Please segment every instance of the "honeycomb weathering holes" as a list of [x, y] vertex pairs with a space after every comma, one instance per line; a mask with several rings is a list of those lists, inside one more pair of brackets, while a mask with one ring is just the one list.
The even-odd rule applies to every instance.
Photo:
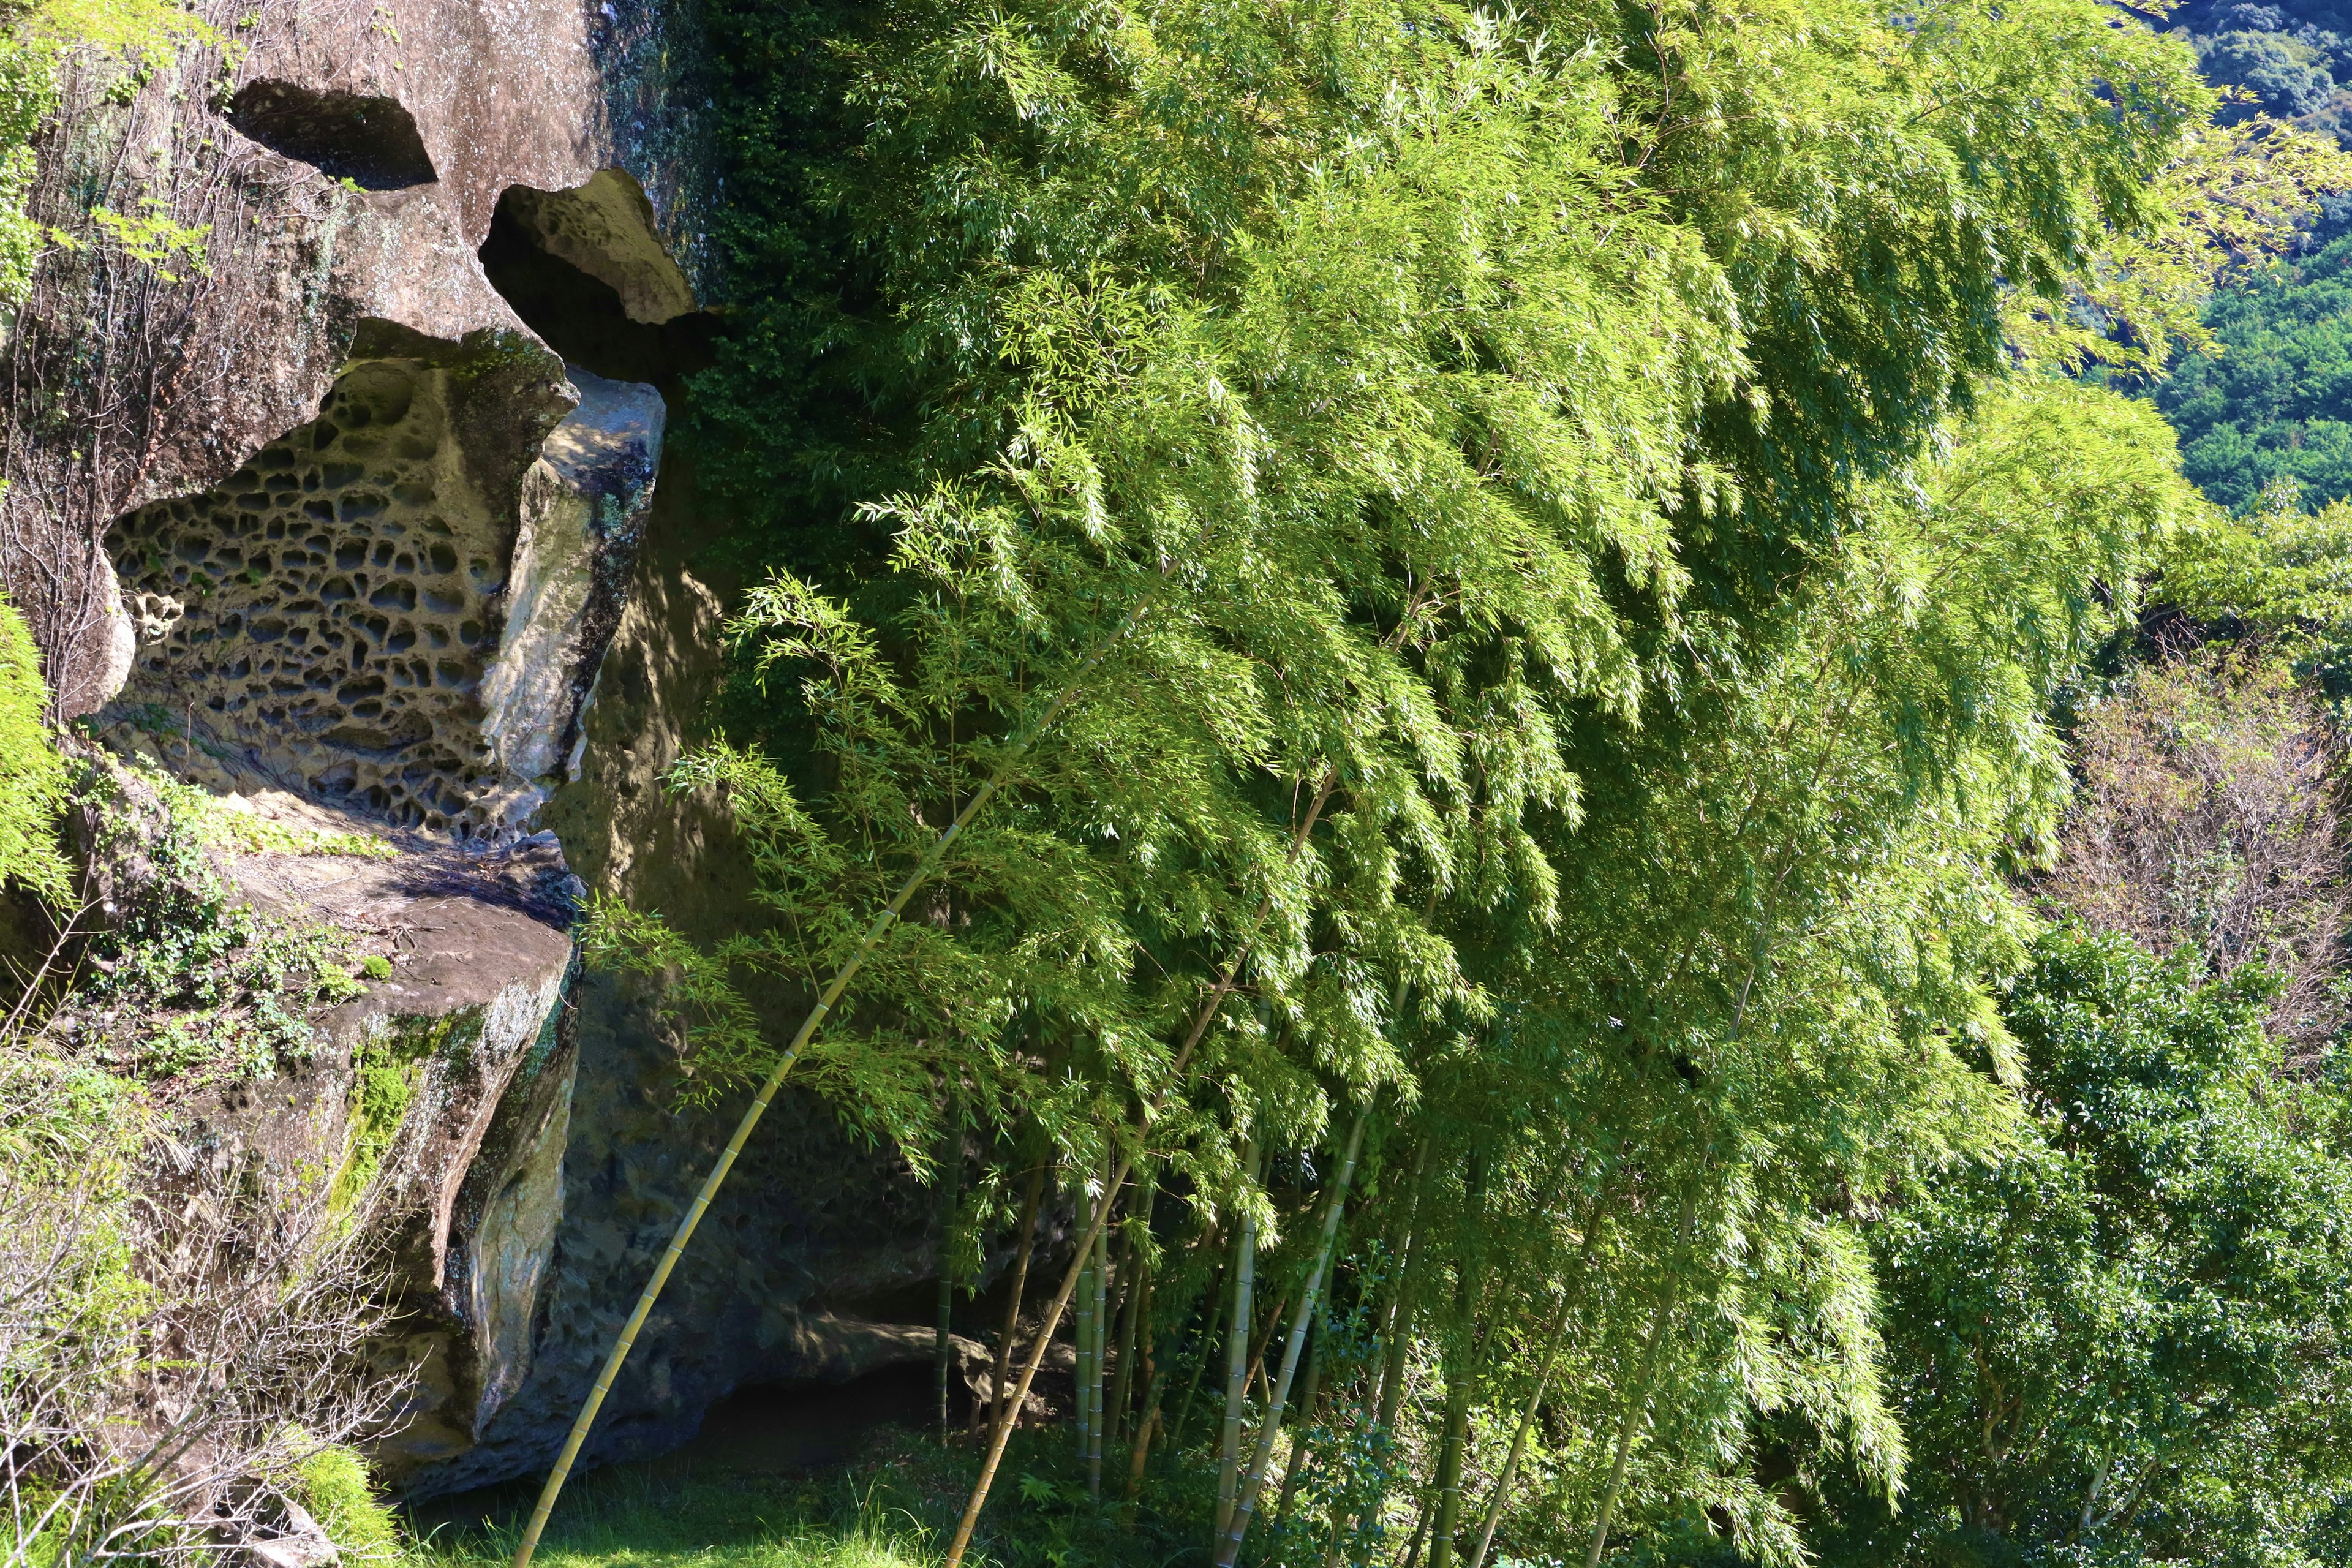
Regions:
[[433, 183], [438, 178], [412, 115], [396, 99], [309, 89], [280, 80], [257, 79], [241, 88], [229, 103], [227, 117], [239, 132], [282, 155], [314, 165], [331, 177], [349, 179], [368, 190], [390, 190]]
[[112, 544], [127, 593], [173, 598], [187, 610], [141, 649], [122, 700], [196, 722], [214, 742], [310, 795], [382, 814], [400, 825], [472, 837], [495, 826], [480, 806], [498, 773], [480, 738], [480, 681], [495, 644], [513, 522], [498, 525], [472, 491], [448, 427], [442, 381], [448, 373], [407, 361], [362, 363], [339, 380], [320, 417], [274, 443], [212, 491], [143, 507], [118, 522]]

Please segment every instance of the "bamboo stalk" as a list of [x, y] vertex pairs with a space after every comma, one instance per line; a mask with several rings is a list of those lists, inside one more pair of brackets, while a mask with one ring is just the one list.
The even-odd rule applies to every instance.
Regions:
[[[1172, 1060], [1166, 1083], [1146, 1108], [1143, 1119], [1147, 1125], [1175, 1088], [1184, 1083], [1193, 1054], [1236, 984], [1254, 941], [1254, 936], [1230, 960], [1198, 1012], [1184, 1041]], [[1010, 1425], [1000, 1420], [992, 1435], [991, 1443], [941, 1568], [960, 1568], [1010, 1438]], [[1076, 1288], [1078, 1271], [1074, 1259], [1024, 1365], [1013, 1405], [1016, 1413], [1043, 1360], [1044, 1348]], [[1295, 861], [1304, 848], [1323, 809], [1338, 786], [1338, 771], [1328, 769], [1293, 836], [1287, 858]], [[1262, 925], [1272, 906], [1271, 892], [1261, 900], [1252, 926]], [[1092, 1223], [1098, 1229], [1108, 1216], [1110, 1194], [1107, 1192]], [[1112, 1191], [1125, 1180], [1132, 1163], [1122, 1159]]]
[[992, 1425], [1002, 1416], [1013, 1348], [1017, 1334], [1019, 1314], [1033, 1252], [1035, 1229], [1043, 1196], [1045, 1169], [1042, 1162], [1032, 1173], [1024, 1204], [1020, 1237], [1011, 1285], [1011, 1293], [992, 1378], [989, 1413]]
[[[1432, 1141], [1425, 1136], [1416, 1142], [1412, 1178], [1407, 1192], [1397, 1251], [1397, 1271], [1382, 1317], [1382, 1355], [1377, 1379], [1374, 1405], [1376, 1431], [1392, 1436], [1403, 1384], [1406, 1361], [1411, 1341], [1412, 1302], [1419, 1259], [1425, 1248], [1418, 1247], [1420, 1208]], [[1344, 1522], [1344, 1531], [1353, 1533], [1362, 1523], [1360, 1511], [1350, 1510]], [[1384, 1468], [1381, 1494], [1384, 1503], [1389, 1479]], [[1333, 1551], [1339, 1537], [1335, 1532]]]
[[960, 1100], [950, 1100], [950, 1125], [942, 1155], [940, 1262], [940, 1275], [937, 1303], [933, 1351], [938, 1423], [942, 1446], [950, 1438], [950, 1407], [953, 1298], [955, 1273], [952, 1258], [955, 1241], [955, 1225], [961, 1195], [962, 1159], [961, 1108]]
[[[1584, 1568], [1597, 1568], [1620, 1496], [1633, 1439], [1641, 1419], [1646, 1413], [1659, 1357], [1675, 1303], [1682, 1275], [1679, 1248], [1674, 1268], [1663, 1291], [1647, 1336], [1641, 1373], [1620, 1423], [1611, 1471], [1600, 1502]], [[1694, 1198], [1686, 1193], [1684, 1200], [1681, 1224], [1685, 1247], [1694, 1215]]]
[[1107, 1227], [1097, 1236], [1093, 1285], [1095, 1295], [1094, 1333], [1089, 1385], [1089, 1438], [1087, 1457], [1088, 1496], [1098, 1501], [1101, 1490], [1101, 1467], [1105, 1446], [1105, 1390], [1109, 1338], [1108, 1314], [1108, 1278], [1109, 1264], [1109, 1233]]
[[[1453, 1568], [1467, 1439], [1468, 1416], [1485, 1347], [1484, 1338], [1472, 1338], [1472, 1349], [1457, 1363], [1450, 1354], [1445, 1417], [1438, 1470], [1438, 1497], [1429, 1547], [1429, 1568]], [[1486, 1254], [1480, 1246], [1465, 1260], [1458, 1283], [1457, 1321], [1459, 1337], [1469, 1337], [1481, 1298]], [[1465, 1192], [1472, 1220], [1474, 1237], [1486, 1220], [1486, 1162], [1474, 1154]]]
[[[1076, 679], [1056, 694], [1038, 721], [1005, 748], [996, 770], [927, 849], [888, 904], [880, 912], [821, 994], [753, 1100], [679, 1225], [616, 1340], [573, 1424], [519, 1542], [512, 1568], [527, 1568], [556, 1501], [596, 1415], [685, 1248], [768, 1107], [822, 1022], [838, 1002], [917, 890], [934, 875], [948, 848], [1010, 778], [1014, 764], [1055, 721], [1081, 689]], [[1082, 678], [1137, 622], [1150, 599], [1134, 605], [1116, 626], [1085, 656], [1076, 671]]]
[[1233, 1568], [1264, 1484], [1282, 1413], [1287, 1401], [1312, 1317], [1317, 1294], [1330, 1263], [1348, 1187], [1351, 1180], [1370, 1112], [1369, 1106], [1357, 1116], [1325, 1215], [1316, 1264], [1302, 1291], [1289, 1335], [1278, 1381], [1267, 1405], [1248, 1478], [1240, 1494], [1215, 1561], [1215, 1568]]
[[[1238, 1492], [1240, 1446], [1249, 1367], [1248, 1345], [1251, 1329], [1256, 1227], [1253, 1213], [1244, 1205], [1237, 1231], [1232, 1315], [1229, 1332], [1225, 1406], [1220, 1445], [1216, 1530], [1221, 1540], [1230, 1525]], [[1254, 1133], [1244, 1152], [1249, 1179], [1254, 1184], [1258, 1175], [1259, 1148]]]
[[1418, 1147], [1399, 1263], [1399, 1275], [1389, 1307], [1384, 1359], [1375, 1419], [1382, 1430], [1392, 1431], [1402, 1392], [1405, 1365], [1411, 1340], [1412, 1298], [1424, 1249], [1420, 1245], [1419, 1211], [1429, 1152], [1429, 1141], [1424, 1138]]
[[1467, 1568], [1482, 1568], [1488, 1553], [1550, 1374], [1577, 1304], [1591, 1277], [1592, 1257], [1607, 1217], [1605, 1187], [1593, 1198], [1587, 1211], [1575, 1276], [1563, 1289], [1559, 1312], [1535, 1384], [1514, 1435], [1514, 1438], [1484, 1519], [1478, 1543]]
[[[1036, 1375], [1047, 1347], [1078, 1284], [1085, 1253], [1107, 1220], [1118, 1185], [1116, 1182], [1097, 1204], [1089, 1230], [1067, 1270], [1025, 1359], [1006, 1415], [1017, 1415]], [[1012, 1432], [1011, 1419], [1002, 1419], [993, 1429], [989, 1448], [942, 1568], [959, 1568]], [[1122, 1161], [1118, 1174], [1123, 1182], [1130, 1164]]]
[[1094, 1238], [1090, 1231], [1082, 1249], [1075, 1324], [1075, 1410], [1079, 1463], [1083, 1465], [1087, 1457], [1090, 1376], [1090, 1354], [1092, 1348], [1095, 1293], [1094, 1289]]
[[1116, 1380], [1110, 1401], [1110, 1428], [1114, 1435], [1122, 1430], [1135, 1388], [1134, 1366], [1138, 1359], [1149, 1360], [1149, 1351], [1139, 1359], [1136, 1353], [1139, 1342], [1148, 1341], [1150, 1279], [1150, 1222], [1156, 1197], [1156, 1172], [1147, 1173], [1139, 1200], [1142, 1226], [1138, 1229], [1134, 1214], [1130, 1213], [1119, 1271], [1123, 1299], [1122, 1324], [1116, 1357]]

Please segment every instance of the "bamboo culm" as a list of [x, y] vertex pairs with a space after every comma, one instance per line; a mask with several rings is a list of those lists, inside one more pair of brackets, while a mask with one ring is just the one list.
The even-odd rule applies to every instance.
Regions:
[[933, 1351], [938, 1426], [940, 1441], [945, 1444], [950, 1437], [950, 1370], [952, 1352], [952, 1316], [956, 1270], [954, 1266], [955, 1226], [959, 1208], [962, 1166], [962, 1136], [961, 1103], [951, 1100], [940, 1180], [941, 1192], [940, 1271]]
[[1115, 1355], [1115, 1381], [1110, 1396], [1110, 1432], [1115, 1436], [1123, 1431], [1134, 1392], [1139, 1314], [1149, 1314], [1150, 1226], [1156, 1197], [1156, 1172], [1147, 1173], [1133, 1213], [1128, 1222], [1118, 1272], [1122, 1300], [1121, 1327]]
[[1024, 1362], [1022, 1373], [1013, 1389], [1004, 1415], [994, 1426], [978, 1479], [970, 1496], [942, 1568], [960, 1568], [1011, 1433], [1013, 1420], [1025, 1400], [1054, 1335], [1076, 1291], [1087, 1254], [1108, 1216], [1118, 1187], [1130, 1170], [1129, 1163], [1121, 1162], [1116, 1180], [1096, 1205], [1089, 1230], [1077, 1249]]
[[1419, 1210], [1428, 1156], [1428, 1143], [1424, 1140], [1417, 1152], [1399, 1260], [1399, 1272], [1387, 1316], [1385, 1356], [1376, 1412], [1377, 1422], [1383, 1431], [1392, 1432], [1403, 1389], [1405, 1365], [1411, 1342], [1412, 1301], [1422, 1255], [1426, 1250], [1419, 1246]]
[[[1223, 1421], [1221, 1434], [1216, 1524], [1217, 1536], [1221, 1541], [1230, 1527], [1238, 1489], [1240, 1447], [1250, 1363], [1249, 1353], [1256, 1235], [1255, 1215], [1244, 1206], [1236, 1231], [1232, 1311], [1227, 1343], [1227, 1377]], [[1255, 1184], [1259, 1174], [1259, 1148], [1254, 1134], [1247, 1145], [1244, 1157], [1249, 1183]]]
[[1101, 1467], [1105, 1446], [1106, 1426], [1105, 1389], [1109, 1337], [1108, 1278], [1109, 1264], [1109, 1230], [1106, 1227], [1097, 1237], [1093, 1285], [1095, 1296], [1094, 1331], [1088, 1394], [1089, 1408], [1087, 1459], [1088, 1497], [1098, 1500], [1101, 1494]]
[[1075, 1400], [1076, 1433], [1079, 1461], [1083, 1465], [1088, 1454], [1091, 1375], [1090, 1357], [1095, 1305], [1094, 1277], [1094, 1244], [1090, 1235], [1082, 1251], [1075, 1321]]
[[1577, 1274], [1563, 1289], [1559, 1310], [1533, 1388], [1514, 1434], [1513, 1440], [1484, 1518], [1478, 1542], [1466, 1568], [1484, 1568], [1549, 1377], [1579, 1300], [1591, 1276], [1592, 1255], [1606, 1221], [1605, 1194], [1595, 1198], [1588, 1213], [1579, 1253]]
[[1275, 1441], [1312, 1319], [1317, 1295], [1330, 1262], [1347, 1193], [1358, 1158], [1370, 1112], [1369, 1108], [1358, 1114], [1349, 1138], [1346, 1152], [1325, 1213], [1316, 1262], [1300, 1296], [1276, 1386], [1268, 1401], [1253, 1460], [1216, 1557], [1216, 1568], [1234, 1568], [1270, 1464]]
[[[1620, 1422], [1611, 1471], [1601, 1497], [1584, 1568], [1598, 1568], [1621, 1492], [1633, 1439], [1647, 1409], [1658, 1362], [1675, 1306], [1682, 1271], [1678, 1267], [1669, 1276], [1659, 1300], [1648, 1334], [1639, 1376]], [[1681, 1224], [1685, 1248], [1694, 1214], [1693, 1199], [1685, 1194]]]
[[[1468, 1415], [1485, 1342], [1471, 1338], [1481, 1297], [1485, 1260], [1484, 1248], [1474, 1247], [1460, 1271], [1456, 1306], [1457, 1341], [1472, 1340], [1471, 1348], [1456, 1361], [1450, 1354], [1444, 1423], [1438, 1473], [1438, 1495], [1429, 1549], [1429, 1568], [1453, 1568], [1466, 1445]], [[1474, 1155], [1465, 1187], [1475, 1237], [1485, 1219], [1486, 1163]]]
[[[1147, 1128], [1172, 1091], [1188, 1081], [1188, 1070], [1195, 1052], [1237, 982], [1253, 943], [1245, 942], [1223, 970], [1197, 1013], [1184, 1041], [1172, 1060], [1165, 1085], [1147, 1106], [1142, 1119]], [[992, 1485], [1012, 1430], [1008, 1423], [1000, 1419], [992, 1433], [991, 1441], [941, 1568], [960, 1568]], [[1011, 1407], [1017, 1413], [1043, 1360], [1045, 1349], [1076, 1285], [1079, 1268], [1075, 1258], [1027, 1358]], [[1302, 851], [1338, 784], [1337, 770], [1327, 771], [1293, 835], [1287, 858], [1295, 861]], [[1112, 1197], [1131, 1169], [1131, 1161], [1122, 1159], [1111, 1186], [1091, 1222], [1097, 1230], [1108, 1220]], [[1273, 905], [1271, 893], [1261, 900], [1252, 928], [1262, 925]]]
[[1042, 1163], [1032, 1171], [1023, 1205], [1020, 1236], [1010, 1287], [1010, 1295], [990, 1387], [989, 1419], [992, 1425], [1002, 1418], [1013, 1345], [1018, 1331], [1019, 1315], [1034, 1247], [1034, 1236], [1043, 1197], [1045, 1170]]

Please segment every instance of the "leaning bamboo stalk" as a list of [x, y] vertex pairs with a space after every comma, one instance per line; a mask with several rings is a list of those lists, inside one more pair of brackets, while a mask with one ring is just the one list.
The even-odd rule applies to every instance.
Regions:
[[[1620, 1422], [1611, 1471], [1601, 1499], [1583, 1568], [1597, 1568], [1621, 1494], [1633, 1438], [1649, 1405], [1659, 1358], [1674, 1311], [1681, 1281], [1683, 1258], [1678, 1248], [1675, 1270], [1669, 1275], [1648, 1332], [1639, 1379]], [[1685, 1194], [1680, 1225], [1685, 1249], [1687, 1246], [1695, 1212], [1694, 1197]]]
[[989, 1414], [992, 1424], [1002, 1416], [1013, 1343], [1017, 1336], [1019, 1315], [1034, 1247], [1034, 1234], [1042, 1200], [1045, 1172], [1043, 1163], [1033, 1170], [1023, 1206], [1020, 1237], [1011, 1284], [1010, 1298], [992, 1378]]
[[[1079, 686], [1075, 682], [1057, 694], [1037, 723], [1008, 747], [993, 773], [936, 838], [823, 990], [751, 1104], [677, 1229], [618, 1336], [570, 1431], [518, 1545], [512, 1568], [527, 1568], [554, 1505], [602, 1405], [685, 1248], [769, 1106], [824, 1019], [834, 1008], [919, 889], [934, 875], [946, 852], [1009, 778], [1016, 763], [1076, 696]], [[1133, 613], [1089, 655], [1081, 668], [1090, 668], [1135, 621]]]
[[1279, 1376], [1264, 1417], [1250, 1469], [1215, 1559], [1215, 1568], [1233, 1568], [1265, 1482], [1283, 1411], [1286, 1405], [1314, 1310], [1318, 1292], [1330, 1263], [1341, 1215], [1370, 1114], [1369, 1106], [1357, 1116], [1324, 1218], [1316, 1264], [1302, 1291], [1293, 1321]]
[[1514, 1436], [1485, 1515], [1478, 1541], [1468, 1561], [1467, 1568], [1483, 1568], [1496, 1533], [1559, 1349], [1563, 1344], [1576, 1299], [1576, 1292], [1571, 1289], [1563, 1290], [1560, 1309], [1533, 1388], [1515, 1430]]
[[[1233, 990], [1254, 944], [1254, 935], [1231, 957], [1193, 1020], [1184, 1042], [1173, 1058], [1165, 1085], [1144, 1110], [1147, 1125], [1175, 1088], [1186, 1081], [1187, 1069], [1198, 1047]], [[1000, 1419], [941, 1568], [960, 1568], [1010, 1438], [1011, 1425]], [[1080, 1271], [1080, 1259], [1075, 1257], [1025, 1362], [1011, 1408], [1017, 1413], [1043, 1361], [1044, 1352], [1076, 1288]], [[1293, 837], [1287, 858], [1296, 862], [1339, 782], [1336, 769], [1328, 770]], [[1096, 1208], [1086, 1247], [1108, 1218], [1113, 1195], [1131, 1170], [1132, 1161], [1122, 1158], [1111, 1186]], [[1253, 920], [1253, 931], [1265, 921], [1272, 907], [1272, 893], [1264, 896]]]

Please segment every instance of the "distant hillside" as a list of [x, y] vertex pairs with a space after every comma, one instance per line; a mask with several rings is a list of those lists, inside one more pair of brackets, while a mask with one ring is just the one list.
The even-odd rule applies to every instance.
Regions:
[[2312, 505], [2352, 494], [2352, 236], [2286, 263], [2272, 275], [2216, 295], [2205, 315], [2224, 346], [2220, 357], [2185, 356], [2168, 381], [2157, 386], [2154, 398], [2179, 433], [2188, 473], [2212, 499], [2238, 510], [2248, 506], [2273, 477], [2291, 476], [2303, 485]]
[[2173, 12], [2168, 26], [2190, 36], [2210, 79], [2246, 89], [2259, 101], [2234, 109], [2234, 115], [2252, 114], [2257, 108], [2315, 129], [2327, 129], [2352, 143], [2352, 4], [2345, 0], [2290, 0], [2284, 4], [2256, 4], [2242, 0], [2198, 0]]

